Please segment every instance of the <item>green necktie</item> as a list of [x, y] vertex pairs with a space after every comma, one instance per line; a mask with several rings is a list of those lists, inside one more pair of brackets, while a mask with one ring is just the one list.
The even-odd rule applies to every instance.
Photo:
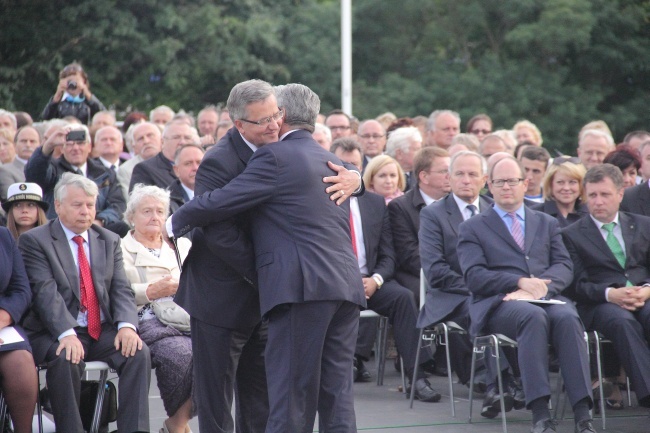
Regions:
[[[622, 268], [625, 269], [625, 265], [626, 259], [625, 254], [618, 240], [613, 233], [614, 228], [616, 223], [612, 222], [611, 223], [603, 224], [602, 227], [607, 233], [606, 242], [611, 251]], [[627, 281], [626, 286], [632, 286], [633, 284], [629, 281]]]

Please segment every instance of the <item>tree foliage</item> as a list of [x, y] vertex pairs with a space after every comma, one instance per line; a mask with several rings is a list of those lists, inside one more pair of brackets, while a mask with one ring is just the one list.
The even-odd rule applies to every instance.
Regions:
[[[549, 146], [564, 151], [573, 151], [576, 131], [586, 122], [598, 118], [606, 120], [619, 140], [628, 130], [649, 128], [647, 102], [650, 91], [650, 0], [446, 0], [385, 2], [357, 0], [353, 1], [354, 113], [359, 118], [373, 117], [387, 110], [402, 116], [427, 115], [436, 108], [457, 109], [464, 120], [481, 111], [492, 115], [497, 127], [509, 127], [524, 117], [539, 125]], [[0, 0], [0, 107], [24, 110], [37, 117], [54, 90], [59, 68], [74, 60], [81, 61], [90, 76], [92, 89], [106, 105], [121, 111], [130, 109], [147, 110], [162, 103], [195, 112], [205, 104], [224, 102], [233, 84], [252, 77], [276, 83], [301, 82], [313, 88], [321, 96], [323, 112], [340, 106], [340, 1], [329, 0], [34, 0], [28, 1]]]

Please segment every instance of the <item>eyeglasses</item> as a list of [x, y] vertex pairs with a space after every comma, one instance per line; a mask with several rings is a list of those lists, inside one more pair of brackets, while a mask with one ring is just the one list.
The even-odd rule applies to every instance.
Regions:
[[257, 121], [253, 121], [245, 119], [238, 119], [241, 121], [252, 124], [260, 126], [266, 126], [270, 124], [271, 122], [276, 121], [276, 122], [280, 120], [284, 115], [284, 109], [280, 108], [278, 112], [268, 117], [263, 118]]
[[482, 134], [486, 135], [491, 133], [492, 132], [491, 130], [483, 129], [474, 129], [469, 132], [475, 135]]
[[580, 159], [576, 157], [565, 156], [561, 156], [553, 159], [553, 163], [551, 164], [559, 166], [567, 162], [569, 162], [575, 164], [579, 164], [581, 163]]
[[361, 138], [366, 139], [374, 139], [376, 140], [384, 137], [386, 135], [374, 134], [363, 134], [358, 136]]
[[332, 131], [344, 131], [350, 129], [350, 126], [333, 126], [329, 128]]
[[526, 179], [520, 178], [512, 178], [510, 179], [492, 179], [491, 184], [495, 187], [500, 188], [504, 186], [507, 183], [509, 186], [514, 187], [518, 185], [523, 181]]
[[444, 175], [449, 174], [449, 171], [447, 170], [439, 170], [435, 171], [428, 171], [429, 174], [435, 174]]

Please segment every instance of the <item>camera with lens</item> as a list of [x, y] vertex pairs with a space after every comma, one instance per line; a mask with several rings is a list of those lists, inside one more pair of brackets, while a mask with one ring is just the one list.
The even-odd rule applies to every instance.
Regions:
[[69, 80], [67, 84], [67, 89], [72, 90], [76, 90], [77, 88], [77, 82], [73, 80]]

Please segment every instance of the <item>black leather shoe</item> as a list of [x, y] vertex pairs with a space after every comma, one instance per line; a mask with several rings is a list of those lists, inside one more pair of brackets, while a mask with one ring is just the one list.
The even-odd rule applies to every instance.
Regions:
[[553, 420], [549, 419], [545, 419], [537, 422], [533, 426], [530, 433], [546, 433], [557, 432], [556, 427], [557, 423]]
[[596, 433], [596, 431], [593, 425], [592, 420], [584, 420], [577, 423], [576, 422], [575, 429], [575, 433]]
[[[425, 402], [438, 402], [441, 398], [441, 394], [435, 391], [432, 387], [429, 381], [425, 378], [422, 378], [415, 381], [415, 388], [414, 399], [419, 400]], [[406, 398], [409, 398], [410, 396], [411, 387], [409, 386], [407, 389]]]
[[355, 376], [355, 382], [372, 382], [373, 378], [370, 372], [366, 368], [363, 362], [359, 358], [355, 358], [354, 363], [354, 367], [358, 370]]
[[519, 410], [525, 408], [526, 404], [524, 392], [520, 380], [510, 375], [507, 379], [505, 386], [508, 392], [512, 396], [514, 401], [513, 406], [514, 410]]
[[[496, 387], [490, 387], [488, 390], [483, 402], [483, 404], [481, 412], [481, 416], [491, 419], [496, 417], [501, 411], [500, 399], [500, 395], [498, 392]], [[506, 391], [503, 395], [504, 401], [505, 411], [508, 412], [512, 410], [514, 402], [513, 397]]]

